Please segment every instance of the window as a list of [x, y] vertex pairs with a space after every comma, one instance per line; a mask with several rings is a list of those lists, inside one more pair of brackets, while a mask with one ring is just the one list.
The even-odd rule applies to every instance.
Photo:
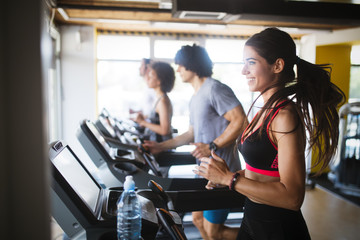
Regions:
[[55, 27], [51, 26], [50, 29], [50, 33], [52, 41], [51, 44], [52, 44], [51, 63], [50, 68], [48, 72], [48, 81], [47, 85], [48, 97], [47, 105], [48, 115], [48, 136], [49, 142], [51, 142], [62, 138], [62, 133], [61, 129], [62, 124], [61, 119], [62, 121], [61, 104], [61, 86], [59, 73], [60, 67], [60, 60], [59, 56], [60, 52], [60, 35]]
[[175, 56], [177, 52], [182, 46], [187, 45], [200, 44], [198, 43], [199, 42], [187, 40], [189, 41], [179, 40], [178, 41], [172, 40], [155, 40], [154, 43], [154, 57], [157, 59], [173, 59]]
[[128, 112], [129, 108], [137, 109], [140, 108], [140, 104], [139, 100], [143, 91], [147, 86], [139, 74], [139, 69], [141, 58], [150, 58], [150, 37], [145, 37], [121, 36], [109, 34], [111, 35], [98, 35], [97, 42], [97, 61], [98, 103], [98, 112], [105, 108], [112, 114], [119, 118], [124, 118], [128, 117]]
[[[142, 57], [150, 58], [168, 62], [172, 65], [175, 71], [177, 67], [174, 63], [174, 58], [178, 50], [184, 45], [191, 45], [196, 44], [204, 46], [207, 50], [214, 64], [213, 73], [213, 77], [221, 81], [231, 87], [247, 112], [253, 99], [253, 94], [249, 92], [245, 77], [241, 74], [242, 66], [242, 58], [243, 46], [246, 40], [238, 39], [206, 39], [202, 37], [186, 38], [173, 37], [169, 36], [164, 37], [154, 36], [126, 36], [110, 34], [99, 34], [97, 42], [97, 61], [98, 95], [98, 112], [105, 108], [114, 116], [120, 118], [125, 118], [129, 117], [129, 108], [140, 109], [142, 104], [143, 94], [147, 88], [146, 84], [139, 75], [139, 69]], [[173, 116], [172, 125], [181, 133], [187, 130], [189, 121], [188, 116], [188, 106], [193, 90], [190, 84], [183, 83], [177, 72], [174, 89], [168, 94], [173, 104]]]
[[205, 46], [208, 53], [214, 64], [213, 73], [213, 77], [217, 79], [231, 87], [237, 97], [244, 107], [246, 114], [253, 100], [253, 94], [249, 92], [246, 78], [242, 75], [243, 61], [243, 51], [244, 45], [246, 40], [239, 40], [217, 39], [209, 39], [205, 41]]
[[136, 37], [128, 36], [106, 35], [99, 35], [97, 41], [98, 41], [97, 50], [97, 56], [99, 59], [114, 60], [138, 60], [142, 58], [150, 58], [150, 41], [149, 37]]
[[206, 40], [206, 48], [212, 61], [215, 62], [241, 63], [243, 60], [243, 55], [242, 57], [245, 40], [234, 40], [212, 39], [208, 39], [210, 40]]
[[354, 45], [356, 46], [352, 46], [351, 55], [351, 59], [350, 78], [350, 86], [349, 101], [360, 101], [360, 45]]
[[128, 117], [128, 112], [130, 108], [135, 109], [140, 109], [140, 102], [143, 92], [147, 87], [145, 83], [139, 74], [140, 61], [120, 60], [116, 61], [103, 60], [99, 60], [97, 66], [98, 88], [98, 112], [105, 108], [113, 115], [119, 118], [124, 118]]

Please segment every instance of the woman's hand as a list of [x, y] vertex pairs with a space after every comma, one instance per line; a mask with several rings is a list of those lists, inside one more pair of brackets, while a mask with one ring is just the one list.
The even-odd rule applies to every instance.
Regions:
[[226, 187], [226, 185], [224, 185], [216, 184], [210, 181], [208, 181], [207, 186], [206, 184], [205, 188], [210, 190], [216, 188]]
[[141, 126], [143, 126], [144, 121], [145, 123], [145, 118], [143, 114], [139, 112], [136, 116], [135, 118], [129, 118], [139, 124]]
[[229, 183], [231, 179], [233, 174], [229, 169], [225, 161], [217, 155], [212, 151], [211, 154], [211, 158], [204, 157], [200, 159], [200, 165], [195, 167], [194, 173], [203, 177], [209, 180], [210, 181], [207, 186], [208, 189], [213, 188], [217, 186], [218, 185], [227, 186]]

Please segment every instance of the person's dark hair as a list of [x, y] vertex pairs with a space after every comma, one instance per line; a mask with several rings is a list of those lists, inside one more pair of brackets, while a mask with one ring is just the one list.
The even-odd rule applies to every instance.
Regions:
[[202, 47], [194, 44], [193, 46], [185, 45], [187, 46], [182, 46], [180, 50], [176, 53], [175, 60], [175, 64], [178, 64], [184, 66], [186, 70], [188, 70], [196, 73], [200, 78], [204, 77], [208, 77], [212, 76], [213, 71], [212, 73], [213, 64], [206, 50]]
[[150, 68], [154, 70], [156, 72], [157, 76], [160, 81], [160, 87], [163, 92], [169, 92], [173, 89], [175, 80], [175, 74], [174, 70], [171, 66], [171, 65], [165, 62], [162, 62], [158, 61], [151, 64], [150, 63]]
[[[296, 46], [293, 40], [289, 34], [276, 28], [268, 28], [254, 35], [248, 39], [245, 45], [251, 47], [270, 64], [274, 64], [276, 60], [280, 58], [284, 60], [284, 69], [280, 74], [280, 78], [278, 82], [264, 90], [261, 94], [274, 87], [280, 87], [280, 90], [275, 93], [266, 103], [263, 108], [254, 120], [249, 126], [250, 132], [254, 129], [262, 113], [269, 110], [276, 103], [284, 99], [292, 99], [297, 107], [299, 118], [305, 128], [309, 134], [309, 148], [314, 148], [318, 156], [314, 166], [321, 165], [318, 175], [327, 167], [337, 149], [339, 132], [339, 118], [337, 108], [345, 102], [345, 95], [339, 88], [330, 81], [331, 73], [331, 67], [328, 63], [319, 65], [310, 63], [296, 56]], [[294, 67], [295, 63], [297, 67], [297, 76], [295, 79]]]

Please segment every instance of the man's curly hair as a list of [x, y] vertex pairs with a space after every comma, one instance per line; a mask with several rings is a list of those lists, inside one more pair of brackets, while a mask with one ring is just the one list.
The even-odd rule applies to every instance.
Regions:
[[202, 47], [194, 44], [193, 46], [188, 45], [184, 46], [182, 46], [180, 50], [176, 53], [175, 60], [175, 64], [181, 65], [185, 67], [185, 69], [194, 72], [200, 77], [211, 77], [212, 73], [213, 64], [206, 50]]

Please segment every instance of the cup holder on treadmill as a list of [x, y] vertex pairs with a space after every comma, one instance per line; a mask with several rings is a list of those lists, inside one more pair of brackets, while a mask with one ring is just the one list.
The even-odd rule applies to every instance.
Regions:
[[133, 164], [132, 163], [124, 162], [120, 162], [113, 165], [113, 166], [115, 170], [123, 174], [132, 174], [136, 172], [138, 168]]
[[112, 159], [116, 161], [121, 161], [125, 159], [133, 161], [135, 158], [134, 151], [129, 150], [125, 149], [114, 148], [110, 148], [110, 150], [108, 152]]
[[131, 152], [127, 150], [117, 149], [116, 154], [115, 156], [119, 157], [123, 157], [131, 154]]

